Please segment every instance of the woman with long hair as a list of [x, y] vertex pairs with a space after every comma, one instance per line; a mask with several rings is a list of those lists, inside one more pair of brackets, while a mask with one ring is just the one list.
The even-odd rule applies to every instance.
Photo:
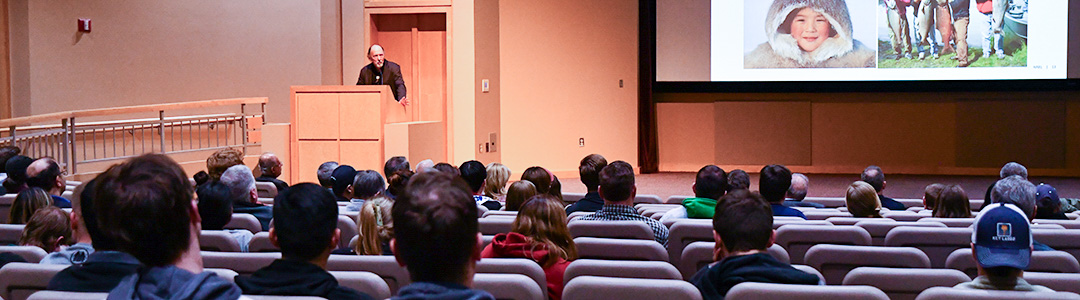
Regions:
[[391, 210], [395, 201], [385, 197], [378, 196], [364, 202], [356, 219], [356, 223], [358, 228], [358, 235], [356, 243], [353, 247], [353, 251], [358, 255], [393, 255], [389, 247], [389, 242], [393, 237], [393, 223], [391, 217]]
[[846, 203], [849, 211], [854, 217], [867, 218], [881, 218], [881, 203], [874, 188], [869, 184], [863, 181], [856, 181], [851, 184], [847, 190], [846, 199]]
[[969, 199], [964, 190], [958, 185], [947, 185], [940, 193], [936, 207], [933, 212], [933, 217], [944, 218], [972, 218]]
[[506, 191], [508, 181], [511, 174], [510, 169], [501, 163], [494, 162], [486, 165], [487, 176], [484, 187], [484, 195], [489, 197], [497, 201], [505, 203]]
[[506, 195], [506, 204], [504, 207], [504, 211], [518, 211], [523, 204], [537, 194], [536, 188], [530, 181], [524, 180], [520, 180], [510, 185]]
[[26, 224], [37, 210], [46, 207], [51, 206], [53, 202], [51, 196], [41, 188], [33, 187], [19, 192], [11, 205], [9, 215], [9, 224]]
[[565, 211], [559, 201], [550, 195], [541, 194], [531, 198], [521, 207], [509, 233], [496, 235], [491, 243], [482, 251], [482, 258], [528, 258], [537, 262], [545, 272], [548, 288], [549, 299], [560, 299], [563, 287], [563, 275], [571, 260], [577, 258], [577, 249], [567, 228], [567, 219]]

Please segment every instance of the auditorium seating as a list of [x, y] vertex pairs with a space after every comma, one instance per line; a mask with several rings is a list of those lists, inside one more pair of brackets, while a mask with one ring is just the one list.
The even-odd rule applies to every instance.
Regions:
[[340, 238], [338, 247], [341, 248], [348, 247], [352, 238], [358, 235], [357, 227], [355, 219], [345, 215], [339, 215], [337, 222], [337, 227], [340, 231]]
[[830, 226], [835, 225], [825, 220], [804, 220], [795, 216], [796, 220], [774, 220], [773, 225], [773, 229], [778, 229], [786, 225], [805, 225]]
[[563, 291], [562, 299], [567, 300], [621, 299], [656, 300], [680, 299], [691, 300], [701, 300], [701, 295], [697, 288], [688, 282], [681, 280], [626, 278], [615, 278], [592, 276], [578, 276], [566, 284]]
[[896, 211], [894, 212], [886, 212], [881, 215], [886, 218], [892, 219], [898, 221], [917, 221], [923, 218], [928, 217], [927, 215], [908, 211]]
[[[868, 220], [867, 218], [849, 217], [830, 217], [825, 220], [834, 225], [854, 225], [859, 222]], [[870, 220], [878, 220], [884, 222], [895, 222], [895, 220], [889, 219], [875, 219]]]
[[713, 230], [711, 220], [705, 219], [681, 219], [670, 227], [668, 238], [668, 261], [676, 264], [680, 262], [680, 258], [685, 247], [693, 242], [700, 241], [706, 241], [713, 242]]
[[636, 260], [667, 261], [668, 254], [662, 245], [653, 240], [621, 239], [581, 237], [573, 239], [579, 251], [578, 252], [580, 258], [624, 260]]
[[846, 275], [853, 269], [864, 266], [904, 268], [930, 268], [929, 258], [921, 251], [915, 248], [903, 247], [859, 246], [821, 244], [811, 247], [806, 253], [805, 260], [806, 264], [818, 270], [824, 275], [827, 284], [838, 285], [842, 283]]
[[279, 252], [280, 248], [273, 245], [269, 238], [269, 232], [260, 232], [255, 234], [249, 244], [248, 249], [249, 252]]
[[1056, 273], [1034, 272], [1030, 272], [1024, 271], [1024, 279], [1030, 283], [1030, 284], [1041, 285], [1056, 291], [1069, 292], [1080, 294], [1080, 274], [1076, 273]]
[[369, 256], [347, 255], [331, 255], [325, 268], [329, 271], [364, 271], [374, 273], [383, 279], [387, 284], [392, 294], [396, 294], [399, 288], [409, 284], [410, 280], [408, 272], [405, 268], [399, 265], [393, 256]]
[[241, 252], [241, 247], [236, 239], [232, 237], [230, 233], [220, 230], [202, 230], [199, 236], [199, 243], [201, 250], [206, 251], [237, 252]]
[[916, 268], [894, 268], [872, 267], [859, 267], [850, 271], [843, 279], [843, 285], [863, 285], [872, 286], [881, 290], [892, 300], [904, 300], [913, 299], [924, 290], [933, 287], [951, 287], [971, 280], [964, 273], [955, 270]]
[[823, 244], [854, 245], [867, 246], [871, 245], [871, 238], [868, 232], [860, 227], [850, 226], [833, 226], [799, 225], [792, 224], [781, 227], [776, 231], [776, 243], [788, 251], [792, 264], [803, 264], [806, 251], [814, 245]]
[[1056, 250], [1068, 252], [1079, 260], [1080, 260], [1080, 230], [1055, 229], [1057, 230], [1033, 230], [1032, 232], [1034, 240], [1044, 244]]
[[479, 218], [478, 223], [479, 231], [484, 235], [494, 235], [500, 233], [507, 233], [511, 231], [512, 225], [514, 218]]
[[648, 194], [637, 194], [634, 199], [633, 203], [637, 204], [641, 203], [650, 204], [660, 204], [664, 203], [660, 197], [656, 195]]
[[880, 221], [883, 220], [890, 220], [888, 219], [877, 219], [873, 220], [866, 220], [855, 224], [855, 226], [860, 227], [868, 231], [871, 235], [874, 246], [883, 246], [885, 238], [888, 232], [895, 228], [904, 226], [929, 227], [946, 228], [946, 225], [936, 222], [894, 222]]
[[274, 198], [279, 192], [276, 187], [272, 182], [259, 182], [255, 182], [258, 196], [260, 198]]
[[0, 253], [9, 252], [17, 255], [23, 258], [28, 262], [33, 263], [37, 263], [41, 261], [48, 253], [41, 248], [36, 246], [0, 246]]
[[1080, 229], [1080, 221], [1074, 220], [1054, 220], [1040, 219], [1036, 219], [1033, 221], [1037, 224], [1055, 224], [1063, 226], [1066, 229]]
[[564, 202], [569, 203], [573, 203], [578, 201], [585, 196], [585, 193], [571, 193], [563, 192], [562, 194]]
[[967, 228], [971, 226], [974, 222], [974, 218], [945, 218], [927, 217], [918, 220], [918, 222], [936, 222], [944, 224], [948, 227], [953, 228]]
[[544, 271], [536, 262], [530, 259], [520, 258], [484, 258], [479, 261], [476, 266], [476, 273], [507, 274], [516, 274], [525, 276], [530, 279], [532, 283], [538, 287], [542, 293], [547, 293], [547, 282]]
[[[16, 244], [20, 237], [25, 226], [21, 224], [0, 224], [0, 245], [7, 245]], [[8, 215], [3, 215], [5, 219]]]
[[2, 194], [0, 197], [0, 224], [5, 224], [9, 223], [10, 209], [13, 202], [17, 195], [18, 194]]
[[246, 229], [254, 234], [262, 231], [261, 224], [257, 218], [253, 215], [246, 213], [233, 213], [231, 219], [224, 227], [226, 229]]
[[806, 220], [826, 220], [832, 217], [853, 217], [850, 213], [846, 212], [826, 210], [810, 210], [803, 212], [806, 217]]
[[10, 300], [20, 300], [25, 299], [35, 292], [46, 288], [49, 280], [58, 272], [69, 266], [62, 265], [47, 265], [37, 264], [36, 261], [31, 263], [9, 263], [0, 269], [0, 298]]
[[517, 211], [486, 211], [482, 216], [483, 218], [490, 217], [500, 216], [509, 217], [516, 217], [518, 213]]
[[570, 234], [573, 238], [582, 237], [620, 238], [631, 239], [654, 240], [654, 234], [648, 225], [643, 222], [631, 220], [625, 221], [587, 221], [577, 220], [579, 221], [569, 222], [567, 226]]
[[[1026, 271], [1041, 272], [1066, 273], [1076, 273], [1080, 272], [1080, 265], [1076, 258], [1065, 252], [1061, 251], [1033, 251], [1031, 255], [1030, 262]], [[976, 264], [970, 248], [962, 248], [954, 251], [947, 257], [945, 268], [958, 270], [964, 272], [972, 278], [977, 276]]]
[[[684, 248], [681, 257], [681, 261], [677, 262], [676, 265], [683, 276], [683, 278], [688, 280], [698, 271], [702, 268], [713, 262], [713, 256], [715, 249], [715, 242], [711, 241], [699, 241], [691, 243]], [[767, 253], [777, 260], [784, 263], [789, 263], [790, 259], [786, 250], [778, 245], [774, 244], [768, 248]]]
[[275, 260], [281, 258], [281, 252], [251, 253], [229, 252], [201, 251], [201, 255], [203, 260], [203, 266], [206, 268], [216, 268], [227, 269], [235, 271], [241, 275], [250, 275], [259, 269], [269, 265]]
[[669, 204], [681, 204], [683, 200], [687, 199], [688, 198], [694, 198], [694, 196], [680, 195], [670, 195], [664, 202], [664, 203]]
[[483, 290], [489, 292], [497, 299], [528, 300], [542, 300], [547, 299], [546, 292], [537, 287], [530, 277], [518, 274], [478, 274], [474, 275], [473, 284], [473, 288]]
[[1069, 299], [1080, 299], [1080, 295], [1064, 292], [1032, 292], [1010, 291], [975, 290], [965, 289], [958, 289], [947, 287], [934, 287], [926, 290], [919, 294], [915, 299], [920, 300], [972, 300], [995, 299], [1012, 299], [1016, 300], [1035, 299], [1046, 300]]
[[905, 226], [895, 228], [889, 231], [885, 239], [885, 246], [900, 247], [914, 247], [923, 251], [930, 259], [932, 268], [944, 268], [947, 257], [954, 251], [961, 248], [970, 248], [971, 240], [971, 229], [965, 228], [944, 228], [922, 227]]
[[814, 275], [819, 278], [819, 282], [823, 284], [824, 284], [825, 280], [824, 276], [817, 270], [810, 266], [806, 265], [790, 265], [794, 268], [801, 271], [809, 274]]
[[846, 200], [842, 197], [805, 197], [803, 202], [815, 203], [824, 205], [827, 208], [834, 208], [839, 207], [846, 206]]
[[888, 296], [879, 289], [869, 286], [826, 286], [792, 285], [749, 282], [737, 284], [729, 291], [724, 299], [733, 300], [790, 300], [794, 299], [809, 300], [835, 300], [839, 299], [852, 300], [889, 300]]
[[364, 293], [369, 295], [375, 299], [384, 299], [388, 298], [392, 295], [386, 282], [379, 276], [371, 272], [351, 271], [332, 271], [331, 273], [338, 281], [340, 286], [350, 288]]
[[660, 261], [627, 261], [584, 259], [576, 259], [566, 269], [564, 275], [564, 284], [568, 282], [572, 279], [579, 276], [594, 276], [624, 278], [667, 279], [680, 280], [684, 278], [677, 268], [668, 262]]

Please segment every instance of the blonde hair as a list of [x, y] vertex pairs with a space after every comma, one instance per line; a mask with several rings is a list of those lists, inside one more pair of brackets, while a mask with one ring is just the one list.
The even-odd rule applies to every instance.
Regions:
[[862, 217], [879, 218], [880, 216], [881, 204], [875, 189], [870, 184], [863, 181], [856, 181], [851, 184], [847, 190], [846, 199], [846, 203], [850, 213], [855, 217]]
[[[512, 225], [512, 232], [518, 233], [530, 238], [530, 242], [534, 249], [546, 249], [551, 257], [558, 257], [568, 260], [574, 260], [577, 256], [576, 246], [568, 230], [566, 212], [558, 200], [549, 195], [542, 194], [530, 198], [521, 208]], [[556, 259], [549, 259], [541, 263], [542, 267], [549, 267], [555, 263]]]
[[493, 162], [486, 166], [487, 177], [486, 180], [483, 194], [494, 199], [501, 200], [500, 198], [505, 197], [507, 184], [511, 174], [510, 169], [501, 163]]
[[53, 205], [52, 197], [43, 189], [36, 187], [32, 187], [18, 193], [10, 208], [9, 215], [9, 224], [27, 224], [36, 211], [42, 208]]
[[18, 242], [19, 245], [34, 246], [40, 247], [47, 252], [53, 252], [57, 251], [60, 245], [66, 245], [72, 234], [71, 229], [69, 215], [64, 211], [54, 206], [47, 206], [36, 211], [27, 223]]
[[393, 236], [393, 225], [391, 217], [391, 209], [394, 201], [382, 196], [378, 196], [370, 200], [365, 201], [358, 214], [356, 220], [358, 235], [357, 241], [353, 248], [357, 255], [383, 255], [383, 243], [389, 241]]

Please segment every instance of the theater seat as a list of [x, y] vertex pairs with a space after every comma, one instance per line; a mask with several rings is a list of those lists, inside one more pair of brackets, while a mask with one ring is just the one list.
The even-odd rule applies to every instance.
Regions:
[[1080, 273], [1056, 273], [1030, 272], [1024, 271], [1024, 279], [1031, 284], [1037, 285], [1041, 285], [1056, 291], [1070, 292], [1080, 294]]
[[249, 275], [260, 269], [269, 265], [275, 260], [281, 258], [281, 253], [277, 252], [255, 253], [225, 252], [202, 251], [201, 254], [204, 268], [215, 268], [226, 269], [235, 271], [240, 275]]
[[[16, 244], [21, 236], [23, 230], [26, 225], [20, 224], [8, 224], [0, 224], [0, 245], [11, 245]], [[8, 215], [5, 213], [2, 217], [6, 219]]]
[[[1063, 273], [1076, 273], [1080, 272], [1080, 265], [1076, 258], [1065, 252], [1061, 251], [1033, 251], [1030, 258], [1030, 262], [1028, 268], [1024, 271], [1040, 272]], [[972, 278], [977, 276], [977, 265], [975, 261], [970, 248], [962, 248], [956, 250], [949, 255], [946, 261], [946, 268], [962, 271]]]
[[36, 300], [102, 300], [107, 299], [108, 293], [95, 293], [73, 292], [49, 291], [40, 291], [34, 293], [25, 299]]
[[483, 258], [476, 264], [476, 274], [518, 274], [526, 276], [532, 280], [543, 293], [547, 293], [547, 280], [543, 269], [534, 261], [530, 259], [520, 258]]
[[478, 223], [479, 231], [484, 235], [495, 235], [499, 233], [506, 233], [510, 232], [512, 228], [512, 224], [515, 219], [511, 218], [479, 218]]
[[396, 259], [392, 256], [379, 256], [339, 255], [331, 255], [325, 268], [329, 271], [364, 271], [373, 273], [382, 278], [387, 284], [392, 294], [396, 294], [399, 288], [411, 283], [408, 271], [397, 263]]
[[35, 292], [45, 289], [53, 276], [60, 271], [68, 267], [65, 265], [46, 265], [34, 263], [24, 263], [14, 262], [6, 265], [0, 269], [0, 298], [11, 300], [20, 300], [25, 299]]
[[961, 283], [970, 281], [966, 274], [955, 270], [915, 268], [858, 267], [850, 271], [843, 280], [843, 285], [866, 285], [873, 286], [883, 291], [893, 300], [913, 299], [924, 290], [933, 287], [951, 287]]
[[1057, 230], [1033, 230], [1032, 232], [1034, 240], [1040, 242], [1049, 246], [1056, 250], [1068, 252], [1080, 261], [1080, 230], [1055, 229]]
[[0, 253], [9, 252], [17, 255], [21, 257], [30, 263], [37, 263], [41, 261], [48, 253], [41, 248], [36, 246], [0, 246]]
[[836, 285], [843, 283], [845, 277], [852, 269], [863, 266], [909, 268], [930, 268], [929, 258], [917, 248], [905, 247], [857, 246], [821, 244], [811, 247], [807, 252], [805, 258], [806, 264], [811, 266], [818, 270], [824, 275], [827, 284]]
[[258, 195], [259, 198], [274, 198], [279, 192], [273, 182], [259, 182], [255, 182]]
[[854, 245], [867, 246], [871, 245], [871, 238], [868, 232], [860, 227], [850, 226], [827, 226], [805, 225], [787, 225], [780, 228], [776, 231], [776, 243], [788, 251], [790, 258], [792, 264], [803, 264], [806, 251], [812, 246], [820, 244]]
[[762, 283], [752, 282], [745, 282], [737, 285], [728, 291], [725, 300], [791, 300], [795, 299], [806, 300], [889, 300], [888, 296], [879, 289], [869, 286], [818, 286]]
[[280, 252], [280, 248], [273, 245], [269, 238], [269, 232], [260, 232], [255, 234], [249, 243], [248, 250], [250, 252]]
[[[697, 272], [706, 266], [714, 262], [713, 257], [715, 246], [715, 242], [709, 241], [700, 241], [692, 243], [685, 248], [681, 257], [681, 261], [676, 265], [685, 279], [689, 280]], [[790, 259], [786, 250], [778, 245], [774, 244], [768, 249], [767, 253], [777, 260], [784, 263], [789, 263]]]
[[569, 232], [573, 238], [583, 237], [617, 238], [632, 239], [654, 240], [654, 234], [648, 225], [643, 222], [631, 220], [625, 221], [588, 221], [578, 220], [567, 224]]
[[383, 278], [374, 273], [362, 271], [333, 271], [329, 272], [337, 279], [339, 285], [359, 291], [368, 295], [375, 299], [385, 299], [391, 296], [389, 287]]
[[686, 246], [693, 242], [700, 241], [714, 242], [711, 220], [705, 219], [680, 219], [670, 227], [668, 239], [668, 261], [674, 264], [679, 264], [681, 260], [681, 256]]
[[924, 252], [930, 259], [932, 268], [944, 268], [947, 257], [954, 251], [961, 248], [970, 248], [971, 240], [971, 229], [965, 228], [948, 228], [914, 227], [905, 226], [895, 228], [888, 232], [885, 239], [885, 246], [896, 247], [913, 247], [918, 248]]
[[231, 236], [228, 232], [220, 230], [202, 230], [199, 236], [199, 243], [201, 250], [206, 251], [233, 252], [241, 252], [241, 247], [237, 240]]
[[1074, 293], [1060, 292], [1037, 292], [1015, 291], [974, 290], [966, 289], [960, 289], [948, 287], [936, 287], [925, 290], [916, 297], [917, 300], [970, 300], [1009, 299], [1022, 300], [1029, 299], [1033, 300], [1037, 299], [1044, 300], [1073, 299], [1080, 299], [1080, 295]]
[[488, 273], [486, 274], [475, 274], [473, 280], [473, 288], [483, 290], [489, 292], [497, 299], [528, 300], [542, 300], [547, 299], [547, 295], [545, 291], [537, 287], [532, 279], [526, 276], [518, 274], [496, 274]]
[[339, 215], [337, 222], [337, 227], [340, 231], [340, 238], [338, 248], [344, 248], [349, 246], [349, 243], [353, 237], [358, 236], [358, 230], [355, 219], [345, 215]]
[[573, 239], [578, 249], [579, 258], [601, 259], [624, 260], [640, 260], [667, 261], [668, 254], [662, 245], [653, 240], [619, 239], [581, 237]]
[[943, 218], [931, 217], [927, 217], [918, 220], [918, 222], [936, 222], [944, 224], [948, 227], [953, 228], [967, 228], [971, 226], [974, 222], [974, 218]]
[[648, 300], [667, 300], [671, 299], [694, 300], [701, 300], [701, 294], [695, 286], [686, 281], [680, 280], [625, 278], [600, 277], [594, 276], [579, 276], [568, 282], [564, 288], [562, 299], [567, 300], [623, 299]]
[[564, 274], [564, 284], [568, 282], [572, 279], [579, 276], [592, 276], [626, 278], [659, 279], [665, 279], [682, 280], [683, 276], [676, 267], [667, 262], [659, 261], [623, 261], [607, 260], [585, 259], [579, 259], [570, 263]]
[[231, 218], [229, 222], [222, 228], [227, 229], [244, 229], [250, 231], [253, 235], [262, 231], [261, 223], [259, 221], [254, 215], [247, 213], [233, 213]]
[[873, 245], [878, 246], [884, 245], [885, 238], [888, 232], [894, 228], [905, 226], [928, 227], [946, 228], [946, 225], [936, 222], [917, 222], [881, 221], [884, 220], [891, 220], [889, 219], [875, 219], [873, 220], [866, 220], [856, 223], [855, 226], [860, 227], [868, 231], [872, 238]]

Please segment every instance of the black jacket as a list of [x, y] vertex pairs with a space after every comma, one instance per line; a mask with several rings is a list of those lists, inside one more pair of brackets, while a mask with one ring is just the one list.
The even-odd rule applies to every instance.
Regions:
[[816, 285], [821, 281], [817, 276], [800, 271], [787, 264], [778, 261], [767, 253], [758, 253], [756, 254], [727, 257], [716, 264], [702, 269], [691, 278], [690, 282], [698, 288], [704, 299], [723, 299], [728, 291], [737, 284], [747, 282]]
[[258, 270], [250, 276], [236, 276], [235, 281], [236, 285], [240, 287], [244, 294], [251, 295], [313, 296], [323, 297], [331, 300], [340, 299], [372, 299], [370, 296], [348, 288], [339, 286], [337, 279], [328, 272], [317, 266], [307, 262], [278, 259], [268, 266]]
[[61, 271], [51, 278], [47, 286], [48, 290], [83, 292], [109, 292], [119, 284], [126, 276], [136, 273], [142, 265], [138, 260], [129, 254], [117, 251], [96, 251], [88, 256], [84, 263], [69, 267]]
[[388, 60], [385, 60], [382, 70], [378, 70], [372, 62], [361, 69], [358, 80], [357, 85], [389, 85], [396, 101], [400, 101], [401, 99], [406, 97], [406, 88], [399, 65]]

